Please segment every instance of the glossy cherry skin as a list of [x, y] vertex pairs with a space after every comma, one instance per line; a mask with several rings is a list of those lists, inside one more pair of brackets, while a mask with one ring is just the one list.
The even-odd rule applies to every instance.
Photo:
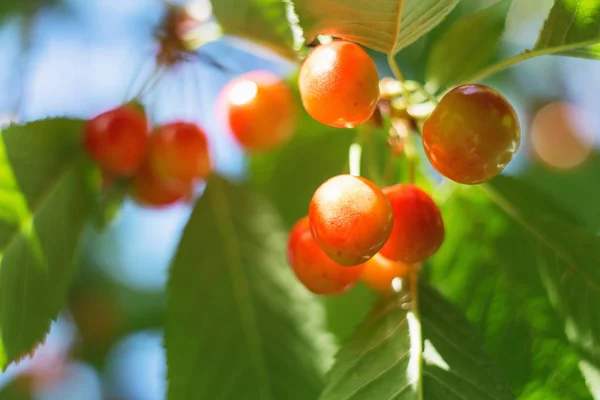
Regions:
[[139, 170], [145, 157], [148, 139], [148, 125], [147, 120], [143, 112], [133, 106], [125, 105], [99, 115], [89, 121], [85, 127], [84, 138], [84, 145], [91, 158], [106, 172], [115, 176], [132, 176]]
[[157, 177], [166, 180], [185, 182], [207, 178], [211, 170], [211, 162], [207, 140], [203, 131], [196, 124], [184, 122], [176, 122], [160, 126], [151, 137], [150, 142], [149, 158], [151, 167]]
[[375, 291], [382, 293], [392, 292], [393, 290], [392, 282], [397, 278], [402, 278], [406, 276], [411, 267], [412, 266], [399, 262], [395, 262], [390, 260], [378, 253], [365, 263], [362, 277], [362, 281], [368, 286]]
[[324, 295], [339, 294], [344, 292], [351, 288], [359, 280], [363, 270], [363, 265], [348, 267], [342, 266], [336, 263], [328, 257], [318, 245], [312, 234], [308, 217], [305, 217], [296, 223], [289, 235], [287, 254], [288, 261], [297, 277], [304, 285], [308, 289], [314, 293]]
[[423, 142], [426, 154], [434, 167], [443, 175], [450, 179], [463, 184], [475, 184], [488, 181], [500, 173], [512, 159], [520, 145], [520, 127], [516, 112], [503, 96], [489, 87], [481, 85], [463, 85], [455, 88], [445, 95], [425, 123], [423, 129]]
[[144, 166], [135, 178], [133, 183], [132, 194], [133, 199], [139, 204], [149, 208], [162, 208], [166, 206], [171, 205], [191, 197], [193, 186], [191, 181], [184, 182], [180, 181], [164, 180], [154, 174], [151, 168]]
[[393, 215], [390, 203], [381, 190], [372, 182], [365, 178], [349, 175], [339, 175], [324, 182], [315, 192], [309, 205], [309, 216], [312, 232], [318, 244], [333, 261], [345, 266], [351, 266], [363, 263], [373, 256], [384, 244], [390, 235], [393, 224]]
[[292, 137], [295, 131], [297, 123], [297, 102], [291, 89], [279, 76], [267, 71], [253, 71], [238, 77], [225, 86], [218, 98], [218, 113], [220, 117], [229, 127], [232, 134], [243, 149], [249, 152], [262, 152], [274, 149], [288, 142]]
[[302, 63], [299, 74], [299, 89], [303, 105], [307, 112], [316, 120], [326, 125], [341, 128], [355, 127], [367, 121], [373, 113], [379, 98], [379, 78], [376, 66], [368, 54], [357, 44], [344, 41], [335, 41], [316, 47]]
[[383, 189], [391, 204], [394, 216], [394, 224], [391, 235], [388, 240], [380, 251], [381, 255], [393, 261], [411, 264], [421, 262], [433, 255], [442, 244], [444, 237], [444, 226], [439, 208], [428, 194], [414, 185], [406, 184], [399, 184]]

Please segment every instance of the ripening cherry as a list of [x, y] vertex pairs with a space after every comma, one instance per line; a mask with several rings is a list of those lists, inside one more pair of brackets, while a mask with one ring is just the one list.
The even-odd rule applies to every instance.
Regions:
[[513, 108], [502, 95], [487, 86], [479, 85], [464, 85], [455, 88], [445, 95], [425, 123], [423, 129], [423, 142], [426, 154], [434, 167], [443, 175], [450, 179], [463, 184], [475, 184], [487, 181], [499, 174], [512, 159], [520, 145], [520, 130], [518, 118]]
[[297, 121], [297, 105], [291, 88], [278, 76], [268, 71], [253, 71], [240, 76], [226, 85], [219, 96], [218, 105], [218, 115], [225, 120], [235, 138], [242, 148], [249, 152], [262, 152], [271, 150], [284, 144], [290, 140], [295, 130]]
[[373, 113], [379, 98], [379, 77], [375, 64], [368, 54], [357, 44], [344, 41], [335, 41], [316, 47], [302, 63], [299, 74], [299, 88], [302, 101], [305, 109], [314, 119], [326, 125], [341, 128], [355, 127], [367, 121]]
[[383, 189], [383, 193], [389, 198], [394, 216], [394, 225], [390, 237], [380, 251], [381, 255], [393, 261], [411, 264], [420, 262], [430, 257], [438, 250], [444, 239], [444, 227], [440, 211], [430, 196], [415, 185], [407, 184], [399, 184]]
[[390, 292], [394, 290], [393, 285], [393, 281], [396, 279], [405, 277], [410, 269], [411, 266], [404, 263], [392, 261], [378, 253], [365, 263], [362, 275], [362, 281], [368, 286], [375, 291], [382, 293]]
[[390, 235], [393, 224], [393, 216], [392, 209], [388, 200], [381, 190], [372, 182], [365, 178], [349, 175], [339, 175], [324, 182], [315, 192], [309, 205], [309, 217], [312, 231], [318, 244], [333, 261], [345, 266], [358, 265], [366, 261], [379, 251]]
[[136, 176], [133, 183], [132, 194], [133, 199], [139, 204], [151, 208], [161, 208], [178, 202], [188, 198], [191, 196], [193, 189], [192, 181], [181, 181], [165, 180], [155, 175], [150, 167], [144, 166]]
[[207, 140], [203, 131], [195, 124], [183, 122], [177, 122], [164, 125], [158, 128], [156, 132], [151, 136], [149, 154], [150, 165], [155, 175], [161, 179], [184, 182], [189, 182], [195, 179], [205, 179], [211, 172], [211, 163]]
[[287, 253], [288, 261], [299, 280], [311, 291], [317, 294], [338, 294], [344, 292], [352, 287], [359, 280], [363, 270], [363, 265], [348, 267], [342, 266], [336, 263], [328, 257], [318, 245], [312, 234], [308, 217], [305, 217], [296, 223], [289, 235]]
[[144, 113], [139, 109], [131, 105], [124, 105], [99, 115], [89, 121], [85, 127], [84, 138], [85, 147], [89, 155], [103, 170], [112, 175], [119, 176], [132, 176], [138, 171], [145, 157], [148, 139], [148, 124]]

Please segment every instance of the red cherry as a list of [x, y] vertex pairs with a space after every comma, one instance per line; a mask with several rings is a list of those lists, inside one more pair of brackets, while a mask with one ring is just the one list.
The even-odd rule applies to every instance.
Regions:
[[139, 174], [135, 178], [133, 185], [133, 190], [132, 195], [134, 199], [138, 204], [151, 208], [161, 208], [181, 201], [190, 197], [193, 190], [193, 186], [191, 181], [184, 182], [180, 181], [164, 180], [154, 174], [151, 169], [147, 167], [143, 167]]
[[148, 140], [148, 125], [145, 115], [138, 109], [128, 104], [99, 115], [89, 121], [85, 128], [84, 143], [88, 153], [98, 164], [104, 170], [111, 174], [119, 176], [131, 176], [138, 171], [144, 159]]
[[211, 163], [207, 140], [203, 131], [195, 124], [183, 122], [177, 122], [160, 126], [151, 138], [149, 157], [151, 166], [155, 174], [162, 179], [183, 182], [189, 182], [195, 179], [205, 179], [211, 172]]
[[291, 231], [289, 236], [287, 257], [289, 263], [299, 280], [311, 291], [317, 294], [338, 294], [344, 292], [352, 287], [360, 278], [363, 269], [362, 265], [350, 267], [345, 267], [336, 263], [328, 257], [318, 245], [313, 236], [310, 229], [310, 224], [307, 216], [298, 221]]
[[379, 98], [379, 77], [375, 64], [369, 55], [357, 44], [344, 41], [334, 41], [330, 43], [318, 46], [310, 53], [301, 66], [299, 74], [299, 88], [302, 101], [305, 109], [314, 119], [326, 125], [341, 128], [349, 128], [357, 126], [369, 120], [375, 109]]
[[312, 231], [318, 244], [332, 260], [346, 267], [363, 263], [373, 256], [384, 244], [390, 235], [393, 224], [393, 214], [389, 201], [380, 189], [372, 182], [364, 178], [350, 175], [339, 175], [326, 181], [316, 190], [310, 203], [309, 215]]
[[394, 216], [394, 225], [389, 239], [380, 251], [381, 255], [393, 261], [411, 264], [420, 262], [428, 258], [437, 251], [444, 239], [444, 227], [440, 210], [428, 194], [414, 185], [406, 184], [401, 184], [382, 189], [392, 205]]
[[425, 123], [423, 129], [423, 142], [426, 153], [433, 166], [443, 175], [459, 183], [466, 184], [475, 184], [487, 181], [498, 175], [511, 160], [518, 149], [520, 141], [520, 131], [518, 118], [514, 110], [504, 97], [492, 89], [482, 85], [464, 85], [456, 88], [446, 94]]
[[404, 278], [412, 266], [399, 262], [395, 262], [390, 260], [378, 253], [365, 263], [362, 277], [362, 281], [373, 290], [382, 293], [384, 293], [393, 291], [392, 282], [397, 278]]
[[290, 140], [294, 133], [297, 121], [297, 105], [290, 87], [278, 76], [268, 71], [253, 71], [238, 77], [225, 86], [219, 97], [218, 104], [218, 113], [226, 122], [236, 140], [248, 152], [259, 152], [271, 150], [284, 144]]

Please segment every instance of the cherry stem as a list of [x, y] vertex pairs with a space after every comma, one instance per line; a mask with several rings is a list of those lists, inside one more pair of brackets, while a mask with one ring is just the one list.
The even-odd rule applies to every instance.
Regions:
[[386, 186], [390, 186], [395, 183], [395, 178], [392, 174], [394, 173], [394, 162], [396, 158], [392, 155], [390, 155], [387, 159], [384, 172], [384, 176], [383, 179]]
[[402, 120], [392, 119], [392, 126], [397, 135], [402, 141], [404, 149], [404, 153], [407, 160], [408, 174], [408, 182], [412, 184], [415, 182], [416, 174], [416, 151], [413, 140], [412, 134], [412, 130], [405, 125]]
[[348, 171], [352, 175], [357, 176], [361, 176], [361, 170], [362, 154], [363, 146], [366, 142], [367, 137], [370, 136], [370, 131], [363, 126], [358, 128], [358, 133], [354, 142], [349, 146], [349, 152], [348, 161], [343, 171]]
[[415, 157], [415, 152], [412, 140], [409, 133], [404, 139], [405, 147], [405, 152], [407, 160], [408, 168], [408, 182], [414, 185], [416, 176]]
[[403, 73], [399, 67], [393, 55], [392, 54], [388, 54], [387, 58], [389, 66], [395, 78], [401, 83], [402, 93], [407, 102], [409, 97], [409, 93], [405, 85], [405, 81], [406, 81], [405, 77]]
[[422, 379], [423, 357], [423, 346], [421, 322], [418, 297], [419, 296], [418, 283], [418, 274], [420, 269], [420, 265], [416, 264], [409, 269], [409, 274], [408, 278], [410, 298], [411, 310], [414, 318], [408, 318], [411, 341], [417, 343], [411, 343], [411, 347], [416, 346], [414, 349], [414, 354], [417, 358], [417, 366], [419, 373], [417, 383], [417, 395], [419, 400], [423, 399], [423, 384]]
[[149, 92], [159, 83], [163, 76], [166, 71], [166, 67], [160, 67], [151, 76], [140, 89], [138, 93], [135, 97], [137, 99], [141, 99]]
[[522, 61], [544, 55], [550, 55], [572, 50], [578, 49], [596, 44], [598, 41], [596, 38], [591, 40], [566, 44], [565, 45], [539, 49], [528, 50], [490, 66], [480, 71], [474, 75], [459, 84], [466, 84], [480, 81], [494, 74], [504, 70]]
[[349, 149], [349, 173], [354, 176], [360, 176], [361, 172], [361, 166], [362, 146], [358, 143], [353, 143]]

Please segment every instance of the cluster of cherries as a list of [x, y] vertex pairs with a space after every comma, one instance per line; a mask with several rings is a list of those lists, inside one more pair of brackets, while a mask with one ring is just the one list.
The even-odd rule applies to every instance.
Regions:
[[[289, 236], [288, 259], [299, 280], [310, 290], [318, 294], [336, 294], [346, 291], [361, 279], [374, 289], [383, 292], [391, 290], [395, 282], [436, 252], [444, 239], [444, 228], [440, 211], [430, 196], [413, 184], [399, 184], [381, 189], [364, 177], [341, 175], [329, 179], [317, 189], [310, 203], [308, 216], [296, 223]], [[161, 207], [191, 197], [195, 181], [207, 178], [212, 168], [207, 139], [201, 128], [189, 122], [176, 122], [159, 126], [150, 133], [150, 124], [140, 106], [128, 104], [99, 115], [90, 121], [85, 128], [85, 144], [89, 154], [98, 164], [106, 177], [132, 179], [132, 196], [139, 203], [152, 207]], [[445, 177], [462, 184], [476, 184], [490, 180], [501, 172], [517, 151], [520, 140], [520, 128], [515, 111], [499, 93], [484, 85], [461, 85], [445, 94], [422, 125], [422, 140], [425, 152], [434, 167]], [[314, 48], [301, 65], [298, 80], [301, 100], [306, 111], [317, 121], [336, 128], [352, 128], [369, 121], [380, 101], [380, 83], [376, 66], [368, 54], [357, 44], [344, 41], [334, 41]], [[242, 148], [251, 153], [269, 151], [290, 141], [297, 124], [297, 107], [293, 91], [281, 78], [267, 71], [254, 71], [238, 77], [225, 86], [218, 98], [216, 113]]]
[[[194, 183], [208, 178], [212, 168], [209, 145], [204, 131], [194, 123], [179, 121], [162, 125], [150, 132], [150, 125], [141, 105], [130, 103], [101, 114], [90, 120], [85, 127], [84, 142], [88, 153], [101, 169], [106, 182], [112, 182], [116, 179], [132, 179], [131, 195], [139, 204], [154, 208], [159, 208], [192, 198]], [[297, 112], [292, 90], [282, 79], [268, 71], [253, 71], [235, 79], [225, 86], [219, 96], [218, 113], [239, 144], [248, 152], [261, 152], [270, 150], [290, 140], [296, 126]]]
[[[400, 184], [381, 189], [365, 178], [349, 175], [341, 175], [329, 179], [317, 189], [310, 203], [308, 216], [297, 222], [290, 234], [288, 244], [288, 259], [299, 280], [310, 290], [318, 294], [337, 294], [346, 291], [361, 279], [377, 292], [393, 291], [396, 281], [435, 253], [444, 241], [444, 227], [440, 210], [429, 195], [412, 184]], [[422, 138], [425, 152], [434, 167], [447, 178], [463, 184], [476, 184], [490, 180], [501, 172], [517, 151], [520, 140], [520, 128], [515, 111], [499, 93], [484, 85], [464, 85], [455, 88], [444, 96], [423, 125]], [[336, 41], [316, 47], [304, 61], [300, 69], [299, 86], [303, 104], [308, 113], [319, 122], [334, 127], [354, 127], [366, 122], [371, 118], [379, 101], [379, 79], [375, 63], [360, 46], [349, 42]]]
[[89, 121], [85, 128], [84, 140], [86, 149], [102, 170], [105, 180], [110, 182], [114, 179], [133, 179], [132, 196], [138, 203], [152, 207], [160, 207], [192, 196], [194, 180], [206, 178], [210, 174], [211, 164], [206, 136], [196, 124], [182, 122], [175, 122], [156, 127], [153, 133], [149, 135], [150, 127], [145, 114], [140, 107], [134, 104], [127, 104], [99, 115]]

